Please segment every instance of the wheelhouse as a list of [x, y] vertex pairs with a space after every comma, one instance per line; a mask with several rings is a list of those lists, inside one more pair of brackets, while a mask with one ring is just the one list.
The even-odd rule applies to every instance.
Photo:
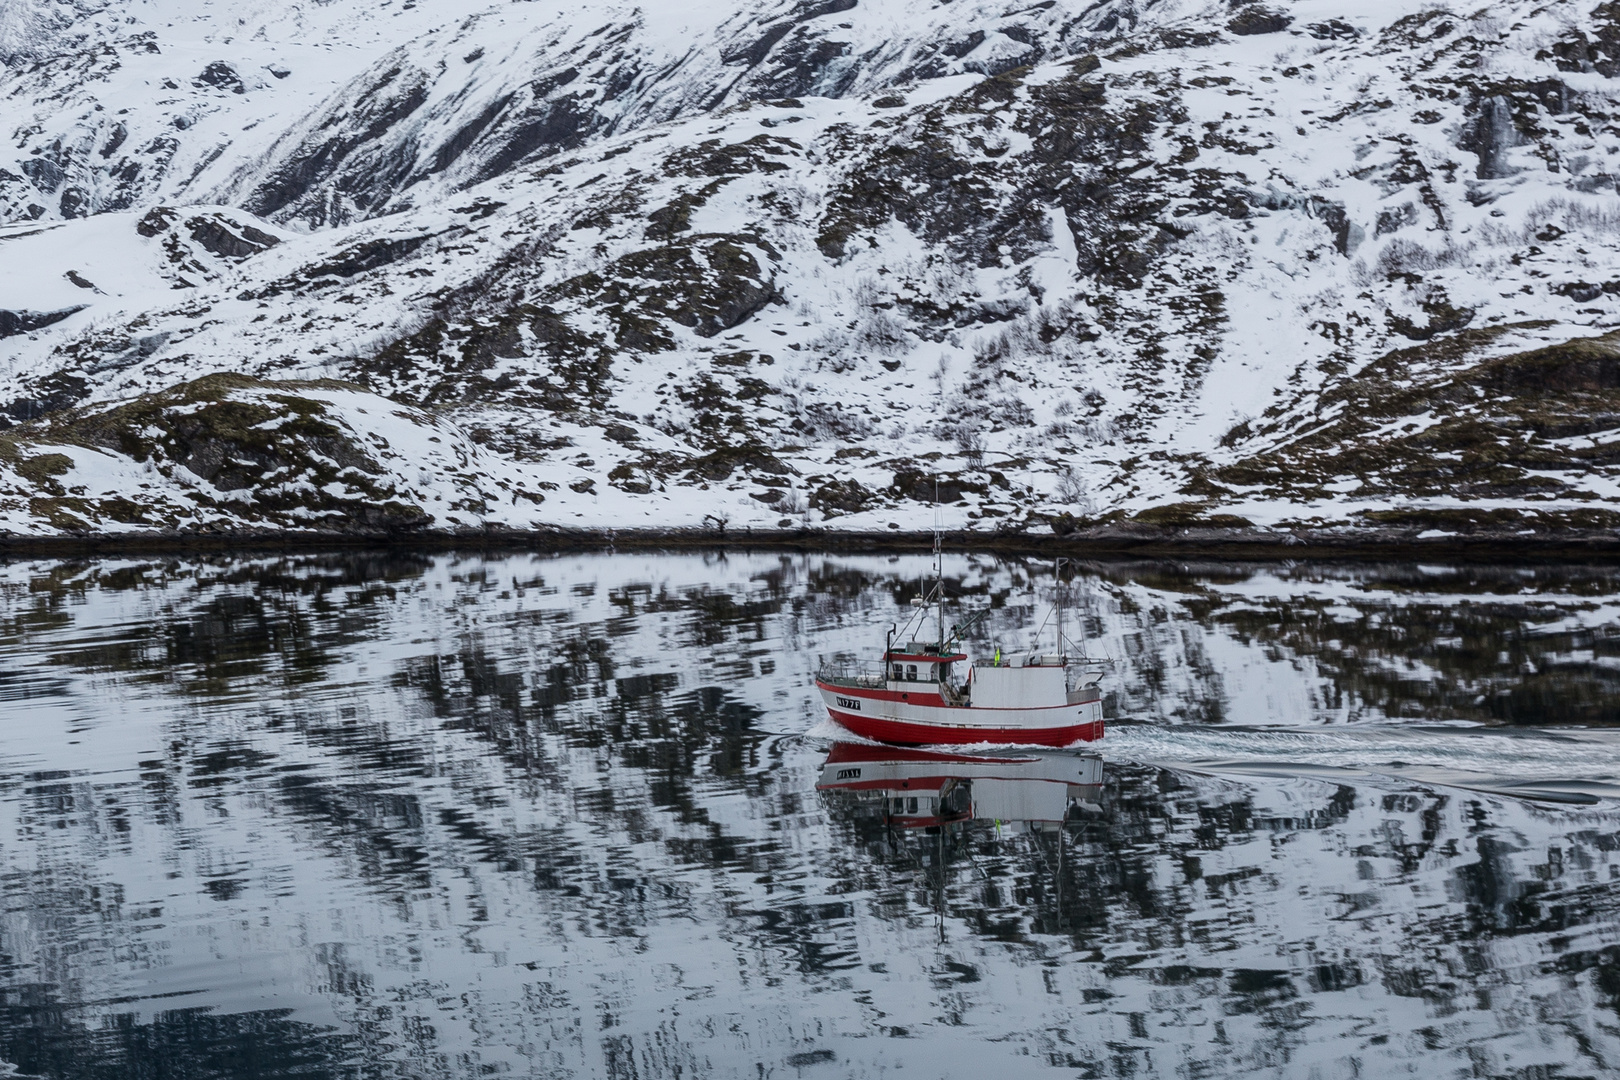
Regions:
[[964, 653], [942, 652], [939, 645], [911, 642], [903, 650], [892, 650], [885, 655], [884, 663], [886, 680], [891, 690], [906, 690], [921, 684], [954, 684], [953, 665], [968, 659]]

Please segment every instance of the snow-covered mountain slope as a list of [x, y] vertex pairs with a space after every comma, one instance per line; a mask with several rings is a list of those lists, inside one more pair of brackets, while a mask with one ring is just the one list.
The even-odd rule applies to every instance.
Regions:
[[[1562, 2], [1451, 10], [1400, 0], [1346, 7], [1318, 0], [1275, 6], [1046, 4], [1024, 10], [909, 0], [614, 10], [549, 4], [236, 10], [238, 39], [213, 8], [166, 3], [106, 7], [8, 69], [0, 100], [32, 102], [14, 143], [27, 199], [45, 198], [40, 141], [127, 100], [130, 146], [167, 122], [175, 152], [122, 185], [76, 148], [72, 176], [106, 201], [10, 203], [16, 223], [0, 228], [0, 406], [17, 426], [0, 443], [0, 512], [14, 531], [150, 526], [98, 509], [109, 467], [83, 454], [133, 454], [107, 434], [108, 406], [148, 394], [165, 403], [278, 394], [262, 382], [343, 380], [319, 408], [359, 434], [378, 410], [401, 407], [478, 450], [458, 518], [442, 515], [421, 476], [391, 475], [416, 527], [694, 525], [926, 528], [936, 492], [949, 526], [1070, 531], [1098, 524], [1394, 527], [1409, 534], [1615, 527], [1619, 428], [1620, 128], [1614, 128], [1620, 11]], [[264, 85], [151, 90], [182, 32], [196, 34], [227, 63], [263, 52]], [[172, 479], [178, 508], [150, 520], [318, 527]], [[107, 44], [87, 28], [154, 24], [158, 53], [117, 52], [117, 80], [84, 58]], [[89, 472], [51, 475], [26, 463], [54, 453]], [[330, 52], [298, 83], [293, 48]], [[40, 500], [79, 499], [72, 523]], [[163, 459], [189, 474], [190, 452], [176, 443]], [[258, 382], [183, 386], [221, 372]], [[362, 390], [395, 403], [355, 414]]]
[[[584, 146], [595, 138], [745, 102], [804, 95], [838, 97], [962, 71], [994, 73], [1082, 47], [1094, 31], [1120, 26], [1119, 4], [1102, 2], [1081, 13], [1039, 3], [1021, 11], [982, 1], [948, 7], [921, 0], [859, 5], [853, 0], [766, 0], [762, 3], [651, 4], [384, 2], [354, 5], [212, 4], [195, 0], [112, 3], [79, 18], [36, 16], [0, 93], [18, 105], [11, 181], [0, 196], [11, 217], [77, 217], [161, 201], [229, 201], [279, 221], [320, 228], [428, 202], [525, 161]], [[16, 0], [22, 22], [34, 0]]]

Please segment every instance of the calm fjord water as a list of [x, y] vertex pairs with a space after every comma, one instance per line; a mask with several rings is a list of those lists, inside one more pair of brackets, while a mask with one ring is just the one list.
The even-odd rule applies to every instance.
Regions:
[[[764, 555], [348, 556], [8, 563], [0, 568], [0, 1058], [22, 1074], [66, 1077], [1353, 1076], [1602, 1076], [1620, 1071], [1620, 727], [1620, 569], [1589, 567], [1094, 564], [1070, 587], [1092, 652], [1112, 656], [1103, 785], [1072, 804], [1061, 827], [982, 819], [932, 831], [887, 825], [870, 802], [815, 788], [835, 732], [821, 717], [809, 680], [820, 659], [870, 651], [906, 607], [928, 560]], [[987, 639], [1020, 644], [1043, 619], [1052, 579], [1040, 566], [962, 557], [947, 562], [951, 590], [970, 608], [992, 606]]]

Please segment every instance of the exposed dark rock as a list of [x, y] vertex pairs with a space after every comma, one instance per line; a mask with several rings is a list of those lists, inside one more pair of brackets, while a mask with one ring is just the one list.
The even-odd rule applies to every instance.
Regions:
[[495, 319], [473, 318], [453, 328], [441, 318], [389, 346], [372, 359], [358, 365], [359, 373], [397, 397], [435, 406], [510, 395], [514, 388], [494, 384], [479, 374], [499, 360], [529, 355], [548, 376], [523, 391], [530, 403], [559, 412], [606, 405], [605, 391], [616, 351], [607, 340], [577, 330], [551, 306], [518, 303]]
[[741, 64], [752, 67], [760, 63], [781, 39], [791, 32], [794, 25], [794, 21], [782, 21], [768, 27], [754, 40], [745, 44], [735, 45], [721, 54], [722, 62], [728, 64]]
[[987, 484], [967, 480], [957, 475], [928, 473], [914, 468], [902, 468], [895, 471], [892, 487], [893, 494], [897, 497], [928, 503], [956, 503], [969, 493], [984, 495], [989, 491]]
[[0, 338], [26, 333], [57, 323], [84, 309], [85, 304], [47, 312], [38, 312], [23, 310], [8, 310], [0, 309]]
[[858, 0], [801, 0], [794, 17], [801, 22], [830, 15], [843, 13], [855, 9], [858, 5]]
[[1426, 324], [1418, 325], [1405, 316], [1386, 312], [1386, 321], [1392, 330], [1411, 340], [1426, 341], [1438, 334], [1461, 330], [1471, 322], [1475, 313], [1472, 309], [1459, 308], [1441, 300], [1429, 299], [1420, 304], [1428, 318]]
[[876, 496], [852, 478], [844, 481], [831, 481], [810, 494], [807, 502], [811, 508], [819, 510], [828, 517], [844, 514], [861, 512], [878, 501]]
[[1159, 47], [1171, 49], [1181, 49], [1204, 48], [1221, 41], [1221, 35], [1215, 31], [1199, 30], [1183, 26], [1171, 26], [1157, 31], [1156, 36]]
[[429, 235], [401, 238], [382, 238], [364, 242], [341, 252], [331, 262], [311, 267], [306, 273], [311, 277], [330, 275], [352, 277], [364, 272], [399, 261], [415, 252], [429, 240]]
[[1227, 24], [1228, 30], [1237, 35], [1255, 35], [1275, 33], [1286, 29], [1293, 22], [1292, 17], [1281, 12], [1256, 5], [1251, 5], [1240, 10]]
[[961, 59], [977, 48], [986, 39], [986, 33], [981, 30], [975, 30], [966, 35], [942, 46], [939, 51], [953, 59]]
[[1040, 57], [1039, 51], [1031, 49], [1014, 54], [1003, 54], [997, 57], [981, 59], [977, 56], [970, 56], [962, 63], [965, 69], [989, 76], [996, 76], [1025, 67], [1038, 61]]
[[1359, 32], [1348, 23], [1340, 19], [1334, 18], [1324, 22], [1314, 23], [1307, 26], [1306, 31], [1314, 38], [1321, 40], [1354, 40], [1360, 36]]
[[[425, 75], [395, 67], [362, 77], [369, 85], [351, 84], [354, 98], [344, 101], [341, 112], [335, 104], [321, 123], [282, 159], [282, 164], [244, 199], [244, 208], [261, 217], [285, 216], [319, 185], [328, 182], [348, 196], [361, 211], [378, 205], [399, 189], [414, 167], [411, 161], [375, 154], [380, 138], [418, 110], [427, 99], [429, 88]], [[329, 221], [324, 204], [309, 207], [300, 215], [316, 224], [342, 223]]]
[[766, 27], [754, 40], [733, 45], [722, 53], [722, 62], [726, 64], [743, 64], [749, 67], [757, 66], [770, 54], [771, 50], [799, 24], [818, 17], [850, 10], [856, 6], [858, 0], [812, 0], [800, 4], [790, 17]]
[[123, 145], [127, 138], [128, 130], [125, 124], [119, 122], [114, 125], [100, 151], [100, 156], [105, 159], [109, 157]]
[[766, 448], [750, 445], [737, 446], [722, 447], [704, 456], [694, 459], [690, 464], [690, 475], [697, 479], [719, 482], [730, 478], [735, 469], [742, 468], [773, 476], [788, 476], [794, 471]]
[[762, 134], [737, 143], [724, 143], [718, 139], [706, 140], [694, 148], [676, 151], [666, 159], [666, 170], [670, 172], [718, 177], [743, 175], [756, 172], [780, 172], [789, 167], [777, 158], [798, 154], [800, 146], [790, 139]]
[[156, 333], [145, 335], [111, 348], [85, 365], [84, 372], [91, 374], [112, 370], [123, 370], [155, 354], [173, 335], [168, 331], [161, 331]]
[[653, 480], [629, 463], [622, 463], [609, 472], [608, 480], [612, 485], [630, 494], [649, 494], [653, 487]]
[[1568, 297], [1579, 303], [1587, 303], [1597, 299], [1604, 294], [1605, 290], [1603, 285], [1585, 282], [1565, 282], [1554, 289], [1555, 294]]
[[840, 97], [848, 92], [861, 72], [857, 64], [845, 62], [854, 50], [850, 43], [811, 35], [802, 28], [780, 44], [771, 56], [769, 64], [756, 69], [750, 76], [750, 97], [769, 98], [793, 98], [805, 95]]
[[1049, 523], [1055, 535], [1061, 538], [1072, 536], [1084, 527], [1085, 523], [1078, 519], [1071, 512], [1065, 511], [1049, 519]]
[[442, 172], [457, 160], [508, 107], [514, 98], [512, 93], [495, 98], [480, 114], [457, 129], [448, 140], [441, 144], [435, 153], [429, 173]]
[[62, 165], [49, 157], [37, 156], [22, 162], [20, 166], [21, 170], [33, 183], [36, 189], [45, 194], [54, 194], [63, 182], [65, 175]]
[[653, 211], [647, 217], [649, 225], [648, 236], [668, 242], [677, 234], [689, 230], [692, 211], [702, 204], [700, 200], [686, 196]]
[[82, 376], [58, 373], [42, 380], [31, 388], [31, 393], [17, 398], [2, 408], [0, 412], [18, 422], [28, 422], [69, 407], [84, 399], [88, 392], [88, 382]]
[[1152, 507], [1138, 513], [1131, 519], [1139, 524], [1176, 528], [1244, 528], [1252, 526], [1252, 522], [1238, 516], [1211, 512], [1211, 504], [1204, 502], [1181, 502]]
[[591, 133], [605, 124], [590, 98], [584, 95], [566, 95], [535, 102], [520, 116], [503, 125], [498, 147], [480, 166], [471, 179], [475, 182], [501, 175], [519, 162], [542, 152], [554, 152], [580, 146]]
[[237, 94], [245, 94], [245, 87], [236, 69], [229, 63], [222, 61], [216, 61], [209, 64], [196, 78], [197, 83], [211, 86]]
[[139, 235], [149, 238], [155, 237], [160, 233], [168, 230], [179, 217], [178, 212], [170, 208], [162, 207], [156, 207], [145, 214], [135, 225], [135, 230]]
[[1328, 200], [1316, 195], [1301, 196], [1272, 188], [1263, 194], [1254, 193], [1249, 196], [1255, 205], [1271, 210], [1299, 210], [1323, 223], [1333, 235], [1335, 246], [1341, 255], [1349, 255], [1361, 242], [1365, 234], [1364, 229], [1350, 221], [1346, 207], [1342, 202]]
[[632, 348], [666, 347], [667, 335], [654, 324], [645, 326], [645, 319], [666, 319], [693, 329], [699, 336], [711, 337], [741, 323], [779, 296], [773, 280], [749, 248], [758, 242], [750, 238], [721, 235], [697, 235], [679, 242], [631, 253], [616, 261], [606, 273], [569, 281], [561, 287], [565, 294], [599, 296], [620, 323], [619, 343]]
[[1593, 8], [1591, 12], [1595, 37], [1589, 38], [1583, 30], [1573, 28], [1570, 36], [1553, 44], [1550, 50], [1539, 54], [1538, 59], [1553, 58], [1560, 70], [1571, 72], [1597, 73], [1607, 78], [1613, 78], [1620, 73], [1620, 3], [1608, 0]]
[[[319, 278], [331, 276], [348, 278], [404, 259], [422, 247], [432, 237], [417, 236], [401, 238], [380, 238], [363, 242], [338, 252], [331, 261], [306, 267], [296, 274], [255, 290], [249, 289], [238, 295], [238, 299], [265, 299], [306, 286]], [[227, 250], [243, 247], [254, 239], [245, 228], [238, 238], [242, 245], [221, 240], [222, 244], [228, 244]], [[253, 234], [275, 240], [260, 230], [252, 229]], [[263, 250], [262, 246], [252, 250]]]
[[1519, 395], [1598, 393], [1620, 390], [1620, 335], [1611, 334], [1598, 338], [1587, 338], [1485, 362], [1479, 368], [1474, 380], [1489, 392]]
[[483, 198], [478, 198], [468, 205], [460, 207], [453, 207], [451, 212], [468, 215], [468, 221], [477, 221], [489, 217], [506, 205], [506, 203]]
[[1417, 223], [1419, 216], [1416, 206], [1411, 202], [1406, 202], [1397, 207], [1389, 208], [1380, 211], [1375, 225], [1375, 236], [1387, 235]]
[[89, 215], [91, 207], [90, 194], [84, 189], [75, 185], [71, 185], [63, 189], [59, 201], [59, 214], [66, 219], [85, 217]]
[[1497, 94], [1480, 100], [1476, 115], [1460, 141], [1460, 147], [1479, 156], [1475, 175], [1481, 179], [1495, 179], [1512, 175], [1517, 170], [1506, 163], [1507, 150], [1520, 144], [1521, 138], [1513, 123], [1513, 110], [1507, 99]]
[[187, 222], [191, 238], [203, 247], [216, 255], [233, 258], [244, 258], [274, 246], [280, 242], [278, 238], [252, 226], [230, 221], [218, 214], [211, 217], [194, 217]]

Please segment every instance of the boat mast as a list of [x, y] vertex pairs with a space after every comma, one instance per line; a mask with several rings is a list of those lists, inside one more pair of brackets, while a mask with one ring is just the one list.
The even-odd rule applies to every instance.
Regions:
[[1058, 662], [1063, 661], [1063, 559], [1059, 559], [1051, 568], [1051, 578], [1058, 583]]
[[[944, 656], [945, 635], [944, 630], [944, 602], [942, 568], [942, 520], [938, 497], [939, 485], [937, 472], [935, 476], [934, 493], [935, 515], [933, 545], [936, 572], [935, 595], [937, 605], [936, 614], [938, 637], [938, 655]], [[943, 677], [943, 666], [938, 669]]]
[[942, 538], [940, 530], [936, 527], [933, 546], [935, 561], [936, 578], [935, 587], [935, 594], [937, 606], [936, 613], [938, 636], [939, 654], [943, 656], [945, 643], [944, 624], [944, 600], [942, 570]]

